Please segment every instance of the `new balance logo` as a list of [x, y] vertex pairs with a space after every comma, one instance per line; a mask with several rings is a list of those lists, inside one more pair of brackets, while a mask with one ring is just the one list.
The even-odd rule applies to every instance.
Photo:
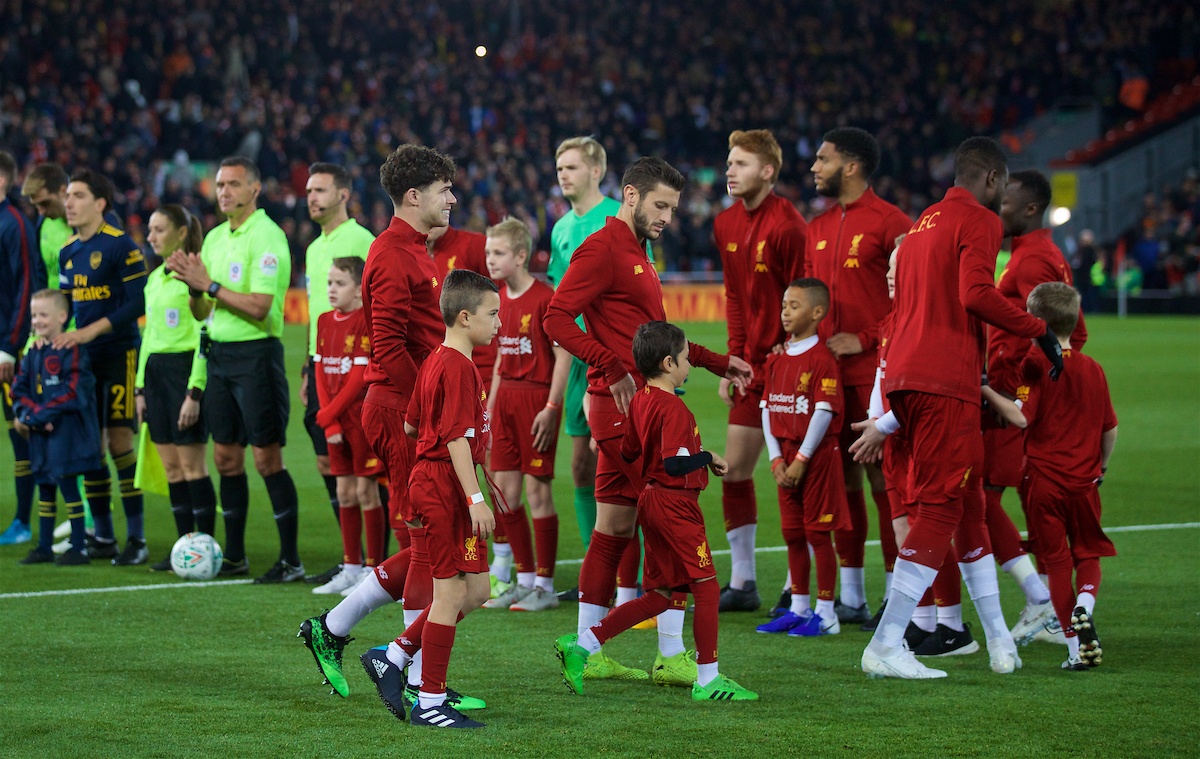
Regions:
[[388, 668], [388, 664], [378, 659], [373, 659], [372, 661], [377, 677], [381, 679], [383, 678]]
[[455, 720], [451, 717], [441, 713], [436, 709], [429, 709], [419, 715], [420, 719], [426, 724], [438, 727], [449, 727], [453, 725]]

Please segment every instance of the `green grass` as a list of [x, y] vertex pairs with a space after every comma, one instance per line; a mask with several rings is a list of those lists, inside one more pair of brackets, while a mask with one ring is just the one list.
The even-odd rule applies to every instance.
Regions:
[[[1200, 529], [1112, 533], [1120, 555], [1106, 561], [1097, 614], [1106, 652], [1103, 667], [1080, 675], [1060, 672], [1063, 649], [1039, 643], [1022, 650], [1025, 668], [1010, 678], [991, 674], [984, 653], [945, 662], [951, 679], [939, 682], [867, 681], [857, 666], [867, 635], [851, 629], [834, 638], [798, 640], [754, 634], [760, 615], [722, 615], [721, 669], [763, 696], [757, 704], [692, 704], [686, 691], [630, 683], [590, 682], [586, 697], [570, 697], [559, 681], [550, 641], [576, 626], [573, 604], [543, 615], [480, 611], [461, 625], [449, 674], [454, 687], [489, 700], [486, 731], [449, 735], [412, 729], [387, 714], [355, 659], [364, 649], [394, 637], [403, 625], [398, 607], [381, 610], [358, 626], [346, 656], [351, 698], [328, 697], [309, 654], [294, 636], [299, 622], [324, 607], [305, 585], [166, 588], [150, 591], [0, 598], [9, 632], [0, 641], [0, 727], [4, 756], [145, 756], [416, 755], [427, 749], [455, 755], [730, 755], [775, 750], [818, 755], [1151, 755], [1192, 754], [1199, 739], [1200, 681], [1189, 655], [1200, 642], [1194, 600], [1200, 588]], [[1200, 522], [1200, 322], [1182, 319], [1093, 317], [1088, 352], [1105, 365], [1120, 422], [1120, 439], [1102, 492], [1107, 526]], [[336, 561], [341, 548], [296, 408], [285, 455], [302, 500], [301, 552], [310, 570], [321, 571]], [[0, 593], [174, 583], [143, 568], [17, 566], [29, 546], [0, 548]], [[685, 399], [696, 413], [708, 448], [723, 450], [725, 415], [715, 395], [716, 379], [701, 370], [690, 379]], [[253, 475], [248, 547], [254, 569], [265, 569], [274, 558], [277, 540], [262, 482]], [[570, 504], [569, 451], [563, 440], [556, 491], [562, 519], [560, 558], [577, 560], [582, 554]], [[654, 633], [631, 631], [607, 647], [621, 662], [648, 667], [654, 658]], [[160, 558], [171, 544], [172, 523], [165, 499], [147, 499], [152, 559]], [[780, 545], [777, 513], [763, 466], [759, 471], [760, 546]], [[759, 553], [759, 580], [767, 590], [781, 583], [786, 569], [784, 552]], [[702, 497], [713, 547], [721, 549], [719, 487], [716, 483]], [[722, 325], [688, 325], [689, 336], [716, 349], [723, 344]], [[874, 600], [883, 593], [878, 548], [868, 548], [868, 592]], [[290, 377], [296, 377], [303, 346], [303, 329], [288, 327]], [[1000, 579], [1005, 607], [1011, 619], [1022, 603], [1013, 582]], [[0, 521], [8, 523], [13, 505], [7, 485], [0, 499]], [[558, 587], [573, 585], [577, 563], [561, 567]], [[0, 471], [11, 471], [11, 451], [2, 451]], [[728, 573], [728, 557], [716, 556], [720, 577]], [[1020, 526], [1019, 508], [1006, 501]]]

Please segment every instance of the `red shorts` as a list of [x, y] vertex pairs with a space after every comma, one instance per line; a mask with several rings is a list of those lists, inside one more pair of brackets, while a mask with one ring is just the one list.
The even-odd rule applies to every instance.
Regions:
[[1025, 506], [1029, 524], [1030, 548], [1044, 568], [1067, 567], [1082, 560], [1116, 555], [1116, 549], [1100, 527], [1101, 505], [1097, 487], [1093, 484], [1081, 490], [1069, 489], [1032, 470], [1024, 476], [1021, 486], [1021, 496]]
[[415, 459], [415, 449], [416, 441], [404, 433], [404, 415], [400, 410], [376, 404], [368, 400], [363, 403], [362, 427], [371, 448], [382, 461], [389, 481], [389, 501], [388, 505], [390, 526], [394, 529], [404, 527], [405, 523], [415, 521], [415, 516], [408, 495], [408, 486], [412, 463]]
[[638, 501], [638, 521], [643, 533], [645, 553], [644, 557], [642, 587], [646, 591], [684, 586], [716, 576], [707, 541], [705, 526], [698, 502], [698, 492], [649, 486], [642, 491]]
[[851, 427], [851, 423], [863, 421], [868, 418], [870, 399], [873, 385], [844, 386], [844, 408], [842, 416], [842, 428], [839, 434], [839, 440], [845, 461], [852, 462], [854, 457], [849, 452], [850, 446], [861, 436], [860, 432], [854, 431]]
[[616, 410], [615, 401], [609, 396], [591, 395], [588, 419], [593, 435], [597, 442], [597, 462], [595, 482], [595, 497], [597, 502], [625, 505], [632, 507], [636, 506], [641, 489], [640, 479], [636, 479], [634, 467], [625, 463], [620, 454], [620, 448], [627, 418]]
[[911, 459], [907, 443], [897, 432], [888, 436], [884, 443], [882, 467], [887, 489], [892, 519], [907, 517], [916, 518], [916, 509], [909, 492], [908, 483]]
[[979, 406], [954, 398], [919, 392], [902, 392], [891, 395], [892, 407], [902, 427], [896, 433], [909, 447], [911, 459], [907, 484], [910, 499], [919, 506], [934, 506], [960, 500], [979, 475], [983, 456], [982, 435], [979, 428]]
[[409, 484], [413, 510], [424, 526], [433, 578], [446, 579], [462, 573], [488, 573], [487, 552], [487, 541], [474, 535], [465, 495], [451, 462], [420, 459], [414, 465]]
[[1002, 487], [1020, 487], [1024, 465], [1024, 431], [1012, 425], [1003, 427], [999, 426], [992, 412], [986, 409], [982, 414], [982, 422], [984, 454], [983, 479], [986, 485]]
[[[802, 527], [804, 531], [829, 532], [834, 530], [849, 529], [851, 525], [845, 491], [842, 461], [839, 444], [836, 438], [826, 437], [820, 444], [808, 464], [805, 475], [800, 487], [796, 489], [778, 488], [781, 513], [781, 526], [786, 527]], [[798, 441], [780, 440], [784, 462], [791, 462], [801, 447]]]
[[491, 472], [520, 471], [524, 474], [537, 477], [552, 478], [554, 473], [555, 455], [555, 443], [546, 451], [536, 451], [533, 446], [533, 436], [530, 431], [535, 417], [544, 409], [549, 398], [549, 386], [533, 383], [501, 380], [494, 402], [494, 414], [491, 421], [492, 445], [490, 464]]
[[[744, 395], [737, 391], [736, 387], [730, 385], [730, 392], [735, 405], [729, 410], [728, 424], [762, 429], [762, 412], [759, 406], [765, 386], [765, 381], [759, 380], [747, 389]], [[756, 375], [761, 372], [761, 367], [755, 367]]]
[[342, 419], [342, 430], [343, 442], [327, 444], [330, 461], [330, 471], [333, 476], [375, 477], [385, 473], [385, 467], [380, 458], [376, 456], [362, 428], [360, 421], [351, 417]]

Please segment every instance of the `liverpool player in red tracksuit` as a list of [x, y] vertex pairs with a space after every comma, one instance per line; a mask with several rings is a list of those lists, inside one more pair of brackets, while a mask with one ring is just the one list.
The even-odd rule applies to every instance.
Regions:
[[[822, 280], [829, 287], [833, 301], [829, 316], [820, 324], [820, 337], [839, 360], [845, 395], [845, 417], [850, 423], [866, 419], [877, 362], [880, 323], [891, 307], [886, 280], [889, 259], [897, 237], [908, 231], [912, 221], [895, 206], [879, 198], [869, 187], [869, 178], [879, 163], [879, 148], [874, 138], [862, 129], [848, 127], [831, 130], [824, 137], [812, 167], [816, 188], [820, 194], [837, 202], [812, 221], [807, 234], [806, 275]], [[840, 622], [858, 624], [867, 630], [874, 629], [878, 615], [872, 620], [865, 595], [864, 564], [867, 518], [863, 484], [864, 465], [854, 461], [847, 451], [857, 436], [846, 423], [841, 436], [850, 527], [835, 532], [836, 549], [840, 560], [841, 590], [835, 606]], [[882, 470], [874, 463], [865, 466], [879, 517], [880, 542], [884, 561], [886, 598], [897, 553]]]
[[[804, 275], [805, 221], [792, 204], [772, 191], [782, 165], [782, 150], [769, 130], [737, 131], [730, 134], [726, 176], [728, 191], [735, 202], [714, 219], [713, 237], [721, 257], [725, 285], [729, 353], [749, 361], [758, 376], [773, 347], [786, 339], [774, 306], [779, 303], [789, 282]], [[757, 507], [752, 474], [763, 447], [758, 408], [762, 392], [761, 377], [745, 392], [731, 393], [729, 380], [721, 380], [719, 395], [730, 409], [726, 443], [729, 454], [729, 471], [722, 481], [722, 503], [732, 566], [729, 584], [721, 591], [720, 611], [755, 611], [761, 604], [756, 585], [755, 554]]]
[[[1004, 488], [1020, 486], [1024, 459], [1023, 430], [1017, 426], [998, 423], [994, 415], [986, 410], [982, 417], [984, 436], [984, 462], [983, 475], [987, 525], [996, 560], [1018, 582], [1026, 596], [1026, 604], [1011, 632], [1019, 644], [1026, 643], [1055, 620], [1049, 592], [1021, 545], [1020, 534], [1001, 504]], [[1030, 292], [1040, 284], [1048, 282], [1072, 283], [1072, 272], [1062, 253], [1053, 242], [1050, 229], [1043, 226], [1043, 217], [1052, 197], [1049, 181], [1039, 172], [1030, 170], [1011, 174], [1001, 205], [1000, 214], [1006, 236], [1012, 238], [1012, 255], [998, 279], [997, 290], [1018, 308], [1023, 307]], [[990, 328], [987, 363], [988, 382], [993, 389], [1013, 398], [1020, 383], [1018, 368], [1030, 349], [1029, 341], [997, 328]], [[1074, 349], [1081, 350], [1088, 336], [1081, 311], [1070, 339]]]
[[[622, 461], [618, 450], [631, 397], [641, 383], [632, 356], [632, 338], [637, 328], [648, 321], [665, 320], [661, 282], [645, 251], [645, 240], [656, 239], [673, 217], [685, 181], [681, 173], [659, 158], [640, 158], [624, 172], [621, 210], [579, 247], [548, 308], [543, 324], [548, 335], [588, 365], [589, 423], [598, 446], [596, 485], [597, 524], [580, 573], [579, 634], [606, 616], [615, 587], [617, 569], [634, 533], [638, 491]], [[697, 345], [690, 345], [691, 362], [744, 385], [752, 374], [749, 364], [737, 356], [723, 357]], [[682, 641], [683, 609], [676, 607], [659, 618], [659, 656], [656, 667], [683, 655]], [[647, 678], [646, 673], [623, 667], [599, 651], [590, 657], [586, 677]], [[682, 669], [672, 681], [689, 687], [695, 679], [694, 663]], [[582, 313], [590, 331], [584, 333], [573, 320]]]
[[1004, 328], [1026, 339], [1037, 337], [1041, 349], [1056, 360], [1054, 377], [1061, 368], [1061, 350], [1044, 322], [1012, 306], [994, 288], [994, 257], [1002, 238], [1001, 222], [996, 214], [1007, 178], [1006, 158], [996, 143], [988, 138], [971, 138], [961, 145], [955, 155], [955, 183], [943, 200], [927, 209], [909, 232], [898, 260], [894, 324], [883, 391], [888, 394], [911, 451], [910, 479], [918, 515], [897, 559], [889, 602], [860, 663], [865, 673], [878, 677], [924, 678], [945, 676], [944, 672], [923, 667], [901, 644], [903, 633], [921, 596], [931, 584], [957, 530], [955, 546], [961, 557], [964, 576], [987, 635], [992, 671], [1008, 674], [1021, 665], [1014, 642], [1004, 622], [982, 514], [964, 514], [964, 496], [982, 465], [982, 439], [978, 423], [984, 321]]

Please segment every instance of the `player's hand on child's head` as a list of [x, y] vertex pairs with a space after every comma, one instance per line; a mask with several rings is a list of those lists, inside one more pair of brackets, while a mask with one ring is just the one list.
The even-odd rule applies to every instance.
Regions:
[[733, 408], [734, 404], [734, 401], [730, 391], [731, 384], [731, 380], [724, 377], [720, 379], [718, 386], [718, 396], [727, 407]]
[[714, 452], [710, 452], [712, 457], [709, 467], [712, 472], [718, 476], [724, 476], [728, 470], [728, 462], [718, 454]]
[[486, 539], [493, 533], [495, 526], [495, 518], [493, 513], [486, 503], [481, 501], [477, 503], [472, 503], [468, 506], [472, 524], [472, 532], [480, 538]]
[[610, 391], [615, 402], [618, 410], [622, 415], [628, 415], [629, 405], [637, 389], [636, 383], [630, 374], [626, 374], [622, 379], [609, 386]]
[[91, 342], [92, 336], [88, 328], [82, 328], [61, 333], [54, 338], [51, 342], [52, 346], [57, 349], [61, 349], [73, 347]]
[[1036, 343], [1051, 364], [1049, 375], [1052, 381], [1057, 381], [1063, 370], [1064, 366], [1063, 361], [1062, 348], [1057, 338], [1048, 327], [1046, 331], [1042, 336], [1035, 339]]

